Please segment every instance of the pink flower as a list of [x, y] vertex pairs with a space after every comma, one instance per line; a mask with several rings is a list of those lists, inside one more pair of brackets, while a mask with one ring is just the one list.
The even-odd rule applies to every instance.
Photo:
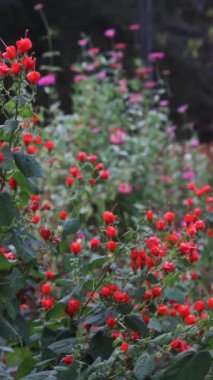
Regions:
[[88, 40], [84, 39], [82, 39], [78, 41], [78, 45], [82, 47], [86, 46], [88, 42]]
[[74, 83], [79, 83], [86, 80], [87, 78], [87, 76], [83, 74], [78, 74], [80, 75], [76, 75], [74, 78]]
[[170, 176], [160, 175], [160, 181], [166, 184], [170, 184], [174, 181], [173, 180]]
[[175, 125], [172, 125], [166, 128], [166, 133], [168, 137], [173, 138], [175, 137], [175, 133], [176, 127]]
[[97, 47], [93, 47], [95, 48], [91, 48], [87, 50], [87, 53], [90, 55], [97, 55], [100, 51], [101, 50]]
[[183, 104], [185, 105], [182, 105], [177, 108], [177, 112], [181, 114], [186, 112], [188, 110], [189, 106], [187, 104]]
[[154, 61], [159, 59], [160, 60], [164, 59], [165, 57], [165, 53], [163, 52], [154, 52], [150, 53], [148, 58], [150, 62], [151, 61]]
[[98, 73], [97, 72], [96, 77], [99, 79], [105, 79], [106, 75], [106, 72], [104, 71], [102, 71]]
[[146, 82], [144, 86], [144, 87], [148, 89], [148, 88], [152, 88], [155, 87], [156, 83], [151, 81], [147, 82]]
[[119, 183], [118, 190], [119, 192], [126, 195], [130, 194], [132, 191], [132, 186], [128, 183], [121, 183], [120, 185]]
[[124, 43], [119, 43], [115, 44], [114, 48], [117, 50], [122, 50], [126, 48], [126, 44]]
[[195, 178], [196, 178], [196, 173], [195, 173], [191, 171], [192, 172], [187, 172], [183, 174], [183, 179], [191, 181], [192, 180]]
[[114, 144], [118, 145], [124, 143], [126, 140], [127, 136], [126, 132], [124, 132], [121, 128], [117, 128], [117, 129], [112, 132], [114, 133], [110, 133], [110, 141], [113, 145]]
[[194, 148], [199, 146], [199, 140], [197, 139], [192, 139], [190, 142], [190, 147]]
[[128, 29], [128, 30], [133, 31], [135, 31], [139, 29], [140, 27], [140, 25], [138, 24], [133, 24], [129, 26]]
[[51, 74], [48, 74], [44, 76], [43, 76], [38, 80], [37, 84], [40, 86], [45, 86], [43, 87], [47, 86], [54, 85], [56, 81], [56, 75], [53, 73], [49, 73]]
[[130, 95], [129, 102], [132, 103], [137, 103], [142, 101], [143, 97], [140, 93], [137, 93]]
[[104, 32], [105, 37], [110, 38], [114, 38], [114, 37], [116, 33], [115, 29], [109, 29]]
[[161, 100], [159, 103], [160, 106], [163, 107], [167, 107], [169, 105], [169, 101], [167, 100]]

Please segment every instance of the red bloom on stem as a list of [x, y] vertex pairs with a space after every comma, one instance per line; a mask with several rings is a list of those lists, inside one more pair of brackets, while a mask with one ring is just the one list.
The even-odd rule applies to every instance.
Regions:
[[8, 75], [10, 70], [9, 68], [5, 63], [1, 62], [0, 63], [0, 78]]
[[208, 298], [207, 303], [209, 309], [213, 309], [213, 296], [212, 298]]
[[16, 41], [16, 45], [19, 52], [23, 53], [23, 54], [29, 51], [32, 47], [32, 43], [30, 39], [28, 38], [21, 38], [20, 40]]
[[79, 300], [77, 300], [75, 298], [71, 299], [68, 303], [68, 304], [66, 308], [66, 313], [71, 317], [73, 317], [77, 312], [80, 308], [81, 304]]
[[111, 328], [114, 328], [112, 327], [116, 326], [117, 322], [115, 318], [111, 316], [107, 318], [106, 321], [106, 325]]
[[77, 155], [77, 160], [83, 162], [87, 159], [87, 154], [84, 152], [79, 152]]
[[166, 261], [162, 266], [163, 270], [167, 273], [173, 273], [175, 268], [175, 267], [174, 263], [170, 261]]
[[44, 283], [41, 287], [41, 292], [46, 295], [50, 293], [52, 289], [51, 285], [47, 283]]
[[201, 313], [205, 308], [205, 303], [201, 300], [197, 300], [199, 301], [196, 301], [194, 305], [194, 309], [199, 313]]
[[4, 153], [2, 152], [0, 152], [0, 165], [4, 160]]
[[100, 240], [96, 237], [95, 237], [90, 240], [90, 244], [91, 248], [95, 249], [99, 248], [100, 244]]
[[120, 350], [124, 352], [127, 352], [129, 348], [129, 346], [127, 342], [122, 342], [121, 347], [120, 345]]
[[103, 215], [103, 219], [106, 224], [110, 224], [112, 223], [116, 220], [117, 216], [111, 212], [110, 211], [106, 211]]
[[53, 141], [47, 141], [45, 144], [45, 148], [49, 151], [47, 152], [51, 152], [54, 148], [55, 145]]
[[153, 286], [152, 293], [153, 297], [160, 297], [161, 295], [161, 291], [162, 291], [161, 287], [157, 286], [155, 286], [154, 288]]
[[47, 271], [45, 274], [47, 280], [53, 280], [55, 276], [55, 274], [51, 271]]
[[189, 306], [185, 305], [180, 305], [178, 309], [178, 312], [181, 318], [185, 318], [186, 317], [190, 314], [190, 310]]
[[107, 249], [112, 252], [114, 252], [116, 250], [117, 246], [117, 242], [111, 240], [109, 241], [108, 241], [106, 245], [107, 245]]
[[74, 182], [74, 179], [71, 177], [66, 177], [66, 183], [68, 186], [72, 186]]
[[196, 316], [191, 314], [190, 314], [184, 319], [184, 323], [187, 325], [192, 325], [196, 324], [197, 320]]
[[32, 71], [28, 73], [27, 76], [27, 80], [32, 84], [36, 84], [40, 78], [41, 74], [37, 71]]
[[152, 222], [153, 218], [153, 212], [151, 209], [147, 211], [146, 214], [147, 220], [150, 222]]
[[100, 172], [100, 176], [101, 178], [106, 180], [110, 178], [110, 172], [107, 170], [103, 170]]
[[116, 236], [118, 231], [117, 232], [117, 228], [113, 226], [107, 226], [106, 229], [105, 233], [107, 234], [105, 235], [109, 238], [112, 238]]
[[160, 231], [164, 230], [166, 225], [165, 226], [165, 222], [162, 220], [158, 220], [156, 223], [156, 228]]
[[15, 190], [17, 189], [18, 185], [18, 184], [14, 178], [12, 176], [8, 181], [9, 186]]
[[8, 60], [13, 60], [16, 56], [16, 50], [15, 46], [7, 46], [6, 48], [6, 52], [3, 53], [3, 57]]
[[25, 133], [24, 135], [23, 133], [22, 139], [24, 144], [27, 145], [28, 145], [33, 142], [33, 136], [29, 133]]
[[64, 361], [62, 362], [68, 365], [71, 365], [74, 361], [74, 357], [70, 355], [65, 355], [67, 356], [63, 357], [62, 361]]
[[12, 62], [10, 69], [10, 70], [12, 73], [13, 74], [16, 76], [17, 74], [18, 76], [21, 70], [21, 66], [19, 62], [13, 61], [15, 62]]
[[50, 238], [52, 235], [50, 228], [46, 227], [42, 227], [44, 228], [41, 228], [39, 232], [41, 236], [44, 240], [46, 240], [50, 239]]
[[60, 213], [60, 219], [63, 220], [67, 219], [68, 215], [68, 213], [64, 210], [63, 209]]
[[75, 254], [76, 255], [81, 251], [83, 247], [82, 248], [82, 244], [78, 241], [75, 241], [70, 244], [70, 248], [71, 252]]
[[163, 316], [167, 314], [168, 310], [168, 307], [166, 305], [162, 304], [158, 306], [157, 312], [159, 316]]
[[45, 310], [47, 310], [51, 309], [54, 305], [54, 299], [53, 297], [49, 297], [47, 298], [42, 298], [41, 305]]
[[174, 221], [175, 215], [173, 212], [167, 212], [164, 214], [164, 218], [167, 222], [168, 223], [172, 223]]
[[23, 57], [21, 62], [25, 69], [25, 70], [29, 71], [27, 70], [35, 70], [36, 59], [35, 59], [31, 57]]

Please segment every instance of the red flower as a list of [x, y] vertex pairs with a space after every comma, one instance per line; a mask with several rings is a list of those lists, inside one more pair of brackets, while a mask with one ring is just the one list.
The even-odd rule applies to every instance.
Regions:
[[146, 214], [147, 220], [150, 222], [152, 222], [153, 218], [153, 212], [151, 209], [147, 211]]
[[209, 309], [213, 309], [213, 296], [211, 299], [210, 297], [207, 301], [207, 304]]
[[185, 318], [186, 317], [190, 314], [190, 310], [189, 306], [185, 305], [181, 305], [180, 307], [179, 305], [178, 312], [181, 318]]
[[70, 365], [73, 363], [74, 359], [74, 357], [70, 355], [66, 355], [62, 360], [65, 364]]
[[108, 327], [113, 328], [117, 323], [116, 319], [113, 317], [108, 317], [106, 320], [106, 324]]
[[35, 59], [31, 57], [23, 57], [21, 62], [25, 69], [25, 70], [29, 71], [27, 70], [35, 70], [36, 59]]
[[8, 60], [13, 60], [16, 56], [16, 50], [15, 46], [9, 46], [6, 48], [6, 52], [4, 54], [3, 52], [3, 57]]
[[161, 287], [157, 286], [155, 286], [154, 288], [153, 286], [152, 293], [153, 297], [160, 297], [161, 295], [161, 291], [162, 291]]
[[184, 323], [187, 325], [192, 325], [196, 324], [197, 320], [196, 316], [191, 314], [190, 314], [184, 319]]
[[18, 185], [18, 184], [15, 179], [11, 177], [8, 181], [9, 186], [15, 190], [17, 189]]
[[201, 300], [197, 300], [199, 301], [196, 301], [194, 305], [194, 309], [199, 313], [201, 313], [205, 308], [205, 303]]
[[41, 228], [39, 232], [41, 236], [44, 240], [48, 240], [51, 236], [52, 234], [50, 228], [46, 227], [42, 227], [44, 228]]
[[118, 231], [117, 232], [117, 228], [112, 226], [107, 226], [106, 229], [105, 234], [106, 232], [106, 236], [109, 238], [112, 238], [116, 236]]
[[34, 224], [38, 224], [39, 223], [41, 218], [40, 217], [39, 215], [34, 215], [32, 218], [32, 223]]
[[51, 271], [47, 271], [45, 274], [47, 280], [53, 280], [55, 276], [55, 274]]
[[66, 308], [66, 313], [71, 317], [73, 317], [77, 312], [80, 308], [81, 304], [79, 300], [77, 300], [75, 298], [71, 299], [68, 303], [68, 304]]
[[54, 305], [54, 299], [53, 297], [49, 297], [47, 298], [42, 298], [41, 304], [43, 308], [47, 310], [53, 307]]
[[16, 77], [17, 74], [18, 76], [21, 70], [21, 66], [19, 62], [14, 61], [11, 65], [10, 70]]
[[117, 246], [117, 242], [111, 240], [109, 241], [108, 241], [106, 245], [107, 245], [107, 249], [112, 252], [114, 252], [116, 250]]
[[48, 141], [45, 143], [45, 147], [50, 153], [54, 148], [54, 142], [52, 141]]
[[23, 133], [22, 139], [24, 144], [27, 145], [28, 145], [33, 142], [33, 136], [29, 133], [25, 133], [24, 135]]
[[24, 54], [25, 53], [32, 48], [32, 43], [30, 39], [28, 38], [21, 38], [20, 40], [16, 41], [16, 44], [18, 51]]
[[75, 254], [76, 256], [82, 249], [82, 244], [78, 241], [74, 241], [76, 242], [73, 242], [70, 244], [70, 248], [71, 252]]
[[82, 161], [80, 162], [84, 162], [86, 160], [87, 156], [88, 155], [84, 152], [79, 152], [77, 155], [77, 160]]
[[165, 229], [165, 225], [166, 226], [164, 221], [162, 220], [158, 220], [156, 223], [156, 228], [160, 231]]
[[1, 62], [0, 63], [0, 78], [8, 75], [10, 70], [9, 68], [5, 63]]
[[100, 176], [101, 178], [106, 180], [109, 179], [110, 175], [110, 172], [107, 170], [103, 170], [100, 172]]
[[172, 212], [167, 212], [164, 214], [164, 218], [168, 223], [172, 223], [175, 217], [175, 214]]
[[100, 244], [100, 240], [96, 237], [95, 237], [91, 239], [90, 244], [91, 248], [95, 249], [99, 248]]
[[157, 311], [159, 316], [163, 316], [167, 314], [168, 310], [168, 307], [166, 305], [162, 304], [160, 306], [159, 304]]
[[37, 71], [32, 71], [28, 73], [27, 76], [27, 80], [32, 84], [36, 84], [40, 78], [41, 74]]
[[4, 160], [4, 153], [2, 152], [0, 152], [0, 165]]
[[175, 267], [174, 263], [170, 261], [166, 261], [162, 266], [163, 270], [167, 273], [173, 273], [175, 268]]
[[92, 155], [88, 156], [88, 161], [92, 163], [95, 163], [97, 160], [97, 156], [95, 155]]
[[127, 342], [122, 342], [121, 347], [120, 345], [120, 350], [124, 352], [127, 352], [129, 348], [129, 346]]
[[50, 293], [52, 289], [51, 285], [47, 284], [49, 283], [44, 283], [41, 287], [41, 292], [46, 295]]
[[109, 224], [114, 222], [115, 221], [117, 216], [111, 212], [110, 211], [106, 211], [103, 215], [103, 219], [106, 224]]
[[63, 209], [60, 213], [60, 219], [63, 220], [67, 219], [68, 215], [68, 213], [64, 210]]
[[74, 179], [71, 177], [67, 177], [66, 180], [66, 182], [68, 186], [72, 186], [74, 182]]

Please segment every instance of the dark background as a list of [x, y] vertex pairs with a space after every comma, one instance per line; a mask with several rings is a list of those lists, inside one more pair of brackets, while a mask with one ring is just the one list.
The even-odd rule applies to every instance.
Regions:
[[[153, 4], [150, 21], [152, 21], [151, 32], [145, 29], [150, 20], [145, 4], [148, 0], [43, 0], [44, 10], [50, 25], [56, 32], [54, 39], [54, 50], [60, 50], [61, 54], [56, 60], [56, 64], [63, 66], [63, 72], [58, 75], [57, 84], [64, 112], [71, 112], [70, 91], [71, 76], [69, 67], [77, 59], [79, 52], [77, 44], [81, 32], [91, 35], [94, 43], [104, 49], [109, 47], [109, 42], [103, 35], [104, 30], [114, 27], [117, 32], [116, 38], [117, 42], [127, 42], [130, 59], [135, 54], [141, 54], [141, 46], [138, 32], [136, 40], [134, 33], [128, 32], [128, 25], [140, 22], [142, 26], [141, 31], [144, 49], [150, 46], [153, 51], [165, 51], [166, 57], [163, 67], [170, 71], [169, 84], [171, 91], [171, 104], [175, 121], [179, 121], [174, 109], [182, 104], [189, 104], [189, 117], [194, 122], [202, 142], [208, 142], [213, 140], [213, 8], [212, 0], [152, 0]], [[7, 44], [12, 44], [15, 40], [24, 35], [26, 29], [30, 30], [29, 34], [33, 41], [36, 54], [38, 58], [47, 50], [47, 43], [42, 37], [45, 33], [45, 29], [38, 12], [32, 8], [39, 1], [31, 0], [0, 0], [0, 13], [1, 17], [0, 34]], [[127, 69], [131, 76], [131, 62], [126, 60]]]

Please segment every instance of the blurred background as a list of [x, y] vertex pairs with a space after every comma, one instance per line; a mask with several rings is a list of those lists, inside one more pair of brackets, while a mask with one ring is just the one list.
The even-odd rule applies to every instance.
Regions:
[[[109, 28], [116, 28], [116, 42], [126, 43], [128, 47], [129, 57], [133, 55], [140, 56], [145, 60], [147, 55], [150, 51], [165, 51], [166, 57], [161, 68], [168, 71], [169, 93], [173, 119], [178, 123], [176, 109], [183, 104], [189, 105], [189, 116], [199, 134], [201, 143], [213, 141], [213, 5], [212, 0], [109, 0], [105, 1], [99, 0], [44, 0], [42, 4], [53, 34], [53, 50], [59, 50], [62, 54], [56, 58], [56, 64], [64, 69], [57, 75], [57, 86], [63, 109], [67, 113], [71, 111], [70, 86], [72, 75], [69, 68], [76, 60], [80, 51], [77, 42], [83, 32], [91, 36], [94, 44], [104, 50], [110, 47], [110, 41], [104, 37], [104, 31]], [[31, 0], [0, 0], [1, 21], [0, 26], [0, 36], [7, 44], [11, 44], [25, 33], [25, 29], [29, 29], [29, 34], [33, 41], [38, 59], [42, 64], [42, 55], [47, 49], [47, 41], [45, 37], [45, 27], [38, 12], [33, 8], [39, 1]], [[136, 34], [129, 33], [128, 26], [132, 24], [140, 24], [140, 28]], [[131, 63], [126, 59], [126, 67], [131, 77]], [[66, 80], [70, 75], [70, 81]]]

